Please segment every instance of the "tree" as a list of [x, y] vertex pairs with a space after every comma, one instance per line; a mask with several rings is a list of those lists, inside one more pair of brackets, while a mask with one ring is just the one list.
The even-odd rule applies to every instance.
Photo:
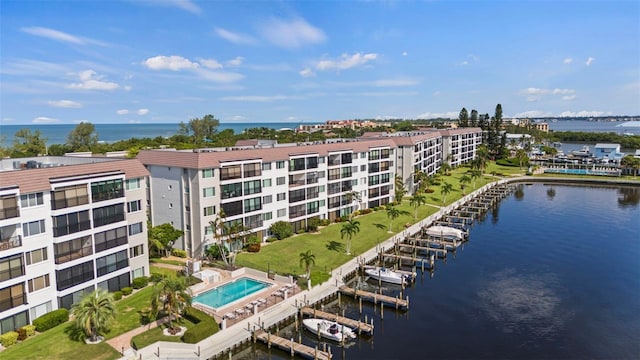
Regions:
[[349, 219], [343, 223], [340, 233], [341, 233], [341, 239], [347, 238], [346, 249], [346, 254], [350, 256], [350, 251], [351, 241], [352, 237], [360, 231], [359, 227], [360, 223], [358, 220]]
[[221, 257], [223, 261], [226, 265], [229, 265], [229, 260], [226, 251], [226, 247], [224, 243], [228, 236], [224, 233], [226, 233], [225, 225], [226, 213], [221, 208], [219, 212], [214, 219], [209, 222], [212, 230], [212, 233], [216, 241], [216, 245], [219, 249], [218, 253]]
[[356, 210], [351, 211], [348, 218], [352, 218], [355, 211], [357, 211], [358, 207], [359, 207], [359, 203], [361, 200], [361, 196], [359, 192], [357, 191], [351, 191], [344, 194], [346, 199], [349, 203], [353, 203], [355, 200], [355, 208]]
[[156, 251], [160, 255], [165, 257], [169, 255], [177, 239], [184, 235], [184, 232], [175, 228], [169, 223], [165, 223], [148, 229], [148, 234], [149, 248]]
[[179, 328], [174, 328], [172, 321], [180, 316], [187, 307], [191, 306], [192, 296], [185, 277], [165, 277], [155, 285], [154, 291], [151, 303], [151, 317], [156, 318], [162, 312], [168, 316], [169, 330], [179, 330]]
[[470, 126], [473, 127], [477, 127], [478, 125], [478, 111], [474, 109], [472, 109], [470, 117]]
[[95, 147], [98, 142], [98, 136], [95, 131], [95, 127], [92, 123], [88, 122], [81, 122], [69, 133], [67, 137], [67, 141], [65, 145], [72, 151], [91, 151]]
[[107, 332], [111, 321], [115, 319], [116, 313], [116, 309], [115, 302], [112, 295], [105, 290], [98, 289], [83, 298], [77, 303], [72, 306], [71, 312], [75, 319], [75, 324], [84, 331], [87, 338], [92, 342], [98, 341], [99, 334]]
[[399, 203], [403, 200], [402, 199], [406, 193], [406, 192], [402, 178], [400, 175], [396, 175], [394, 179], [395, 191], [395, 201]]
[[14, 136], [14, 145], [11, 157], [22, 157], [37, 156], [46, 153], [46, 144], [47, 138], [42, 138], [40, 130], [36, 130], [32, 133], [30, 129], [24, 128], [17, 131]]
[[488, 161], [489, 157], [489, 151], [486, 145], [482, 144], [478, 146], [476, 153], [476, 157], [472, 162], [472, 167], [481, 171], [481, 174], [483, 174], [484, 170], [487, 166]]
[[388, 205], [386, 211], [387, 217], [390, 218], [390, 223], [388, 232], [392, 233], [392, 227], [393, 221], [401, 215], [401, 211], [394, 206]]
[[518, 149], [516, 152], [516, 158], [517, 158], [519, 163], [519, 167], [522, 168], [524, 164], [528, 162], [528, 158], [527, 153], [524, 149]]
[[283, 221], [279, 221], [274, 223], [270, 226], [270, 232], [279, 240], [289, 237], [294, 234], [293, 233], [292, 225], [288, 222]]
[[461, 189], [463, 193], [464, 196], [465, 194], [465, 185], [471, 182], [471, 178], [468, 175], [464, 174], [459, 180]]
[[417, 220], [417, 215], [418, 207], [422, 205], [426, 204], [426, 198], [424, 195], [420, 194], [416, 194], [411, 197], [410, 201], [410, 205], [414, 206], [414, 220]]
[[460, 112], [459, 114], [458, 121], [458, 126], [462, 128], [464, 127], [468, 127], [469, 125], [469, 115], [467, 109], [463, 107]]
[[621, 159], [620, 164], [625, 167], [631, 169], [633, 174], [634, 178], [636, 177], [640, 168], [640, 160], [639, 158], [635, 158], [632, 154], [628, 154]]
[[219, 125], [219, 121], [212, 115], [208, 114], [201, 118], [196, 118], [189, 120], [188, 124], [180, 123], [180, 128], [179, 133], [185, 135], [191, 135], [195, 146], [201, 146], [205, 140], [214, 140], [214, 136]]
[[307, 250], [306, 252], [302, 253], [299, 254], [300, 260], [300, 266], [304, 265], [306, 277], [308, 280], [310, 277], [311, 266], [316, 264], [315, 263], [315, 255], [311, 254], [311, 250]]
[[449, 183], [445, 182], [444, 182], [441, 187], [441, 193], [443, 196], [443, 207], [445, 204], [447, 195], [453, 191], [453, 185]]
[[480, 178], [482, 176], [481, 171], [476, 169], [473, 169], [469, 171], [469, 172], [472, 182], [473, 187], [475, 190], [476, 186], [476, 179]]

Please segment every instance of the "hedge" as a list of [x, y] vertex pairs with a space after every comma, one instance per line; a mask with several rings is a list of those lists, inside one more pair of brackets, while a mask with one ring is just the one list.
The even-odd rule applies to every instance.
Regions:
[[50, 312], [41, 316], [33, 321], [33, 324], [38, 332], [43, 332], [63, 323], [67, 322], [69, 319], [69, 314], [68, 309], [62, 308]]
[[190, 321], [196, 324], [196, 325], [186, 331], [183, 337], [183, 342], [194, 344], [203, 340], [218, 332], [219, 330], [218, 324], [207, 314], [197, 309], [191, 307], [184, 310], [183, 316]]
[[187, 254], [185, 250], [177, 249], [172, 249], [171, 251], [171, 255], [182, 258], [186, 258], [187, 256]]
[[119, 301], [123, 296], [123, 292], [121, 291], [117, 291], [113, 292], [113, 298], [115, 301]]
[[27, 337], [29, 337], [35, 335], [36, 327], [33, 325], [26, 325], [21, 328], [22, 330], [23, 328], [26, 332]]
[[12, 345], [16, 344], [19, 334], [14, 331], [10, 331], [6, 333], [1, 335], [0, 336], [0, 344], [4, 347], [6, 348]]
[[138, 277], [132, 280], [131, 285], [132, 288], [135, 289], [139, 289], [143, 288], [147, 286], [149, 282], [149, 278], [145, 276], [140, 276], [142, 277]]
[[133, 290], [133, 288], [131, 287], [124, 287], [120, 290], [124, 296], [127, 296], [131, 294]]

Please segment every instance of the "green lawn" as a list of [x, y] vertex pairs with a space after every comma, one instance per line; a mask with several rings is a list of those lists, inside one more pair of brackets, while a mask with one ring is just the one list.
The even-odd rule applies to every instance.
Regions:
[[[181, 336], [167, 336], [163, 335], [163, 331], [167, 326], [160, 326], [140, 334], [133, 337], [132, 340], [132, 344], [135, 349], [140, 349], [145, 347], [158, 341], [173, 342], [182, 342]], [[178, 324], [187, 328], [188, 329], [196, 325], [186, 319], [181, 317]]]

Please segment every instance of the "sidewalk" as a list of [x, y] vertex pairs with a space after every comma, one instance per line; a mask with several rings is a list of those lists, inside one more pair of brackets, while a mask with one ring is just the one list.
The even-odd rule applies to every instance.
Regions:
[[131, 347], [131, 341], [133, 337], [149, 330], [155, 328], [164, 323], [168, 321], [167, 317], [161, 319], [144, 326], [139, 327], [128, 332], [108, 340], [106, 342], [119, 352], [124, 356], [129, 350], [133, 355], [133, 350]]

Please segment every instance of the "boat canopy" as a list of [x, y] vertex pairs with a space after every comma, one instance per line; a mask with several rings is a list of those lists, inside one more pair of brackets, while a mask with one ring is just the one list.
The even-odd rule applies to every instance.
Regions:
[[454, 238], [462, 240], [465, 235], [464, 231], [456, 228], [446, 226], [437, 225], [430, 227], [426, 230], [426, 234], [430, 236], [437, 237], [443, 237]]

